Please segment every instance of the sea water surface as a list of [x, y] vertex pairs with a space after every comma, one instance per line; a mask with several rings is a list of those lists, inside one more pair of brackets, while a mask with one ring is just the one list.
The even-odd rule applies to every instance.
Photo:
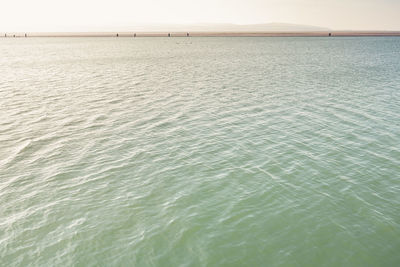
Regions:
[[400, 37], [364, 38], [188, 38], [0, 38], [0, 266], [400, 266]]

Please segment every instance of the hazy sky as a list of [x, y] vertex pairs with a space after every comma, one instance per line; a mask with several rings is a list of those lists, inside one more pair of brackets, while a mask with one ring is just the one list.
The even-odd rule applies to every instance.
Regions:
[[278, 22], [314, 25], [338, 30], [343, 29], [366, 30], [400, 30], [400, 0], [111, 0], [0, 0], [0, 31], [79, 31], [117, 29], [124, 26], [134, 26], [140, 24], [167, 24], [210, 23], [229, 23], [244, 24]]

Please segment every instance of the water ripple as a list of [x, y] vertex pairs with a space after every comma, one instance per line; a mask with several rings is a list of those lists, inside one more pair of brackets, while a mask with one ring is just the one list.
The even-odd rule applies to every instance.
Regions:
[[399, 38], [191, 38], [176, 42], [171, 38], [115, 39], [111, 38], [29, 39], [3, 40], [0, 45], [0, 168], [0, 259], [4, 266], [49, 265], [76, 266], [182, 266], [310, 266], [397, 266], [400, 235], [400, 167], [399, 52]]

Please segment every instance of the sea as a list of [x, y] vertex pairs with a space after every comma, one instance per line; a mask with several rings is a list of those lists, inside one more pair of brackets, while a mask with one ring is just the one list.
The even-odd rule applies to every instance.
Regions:
[[0, 38], [0, 266], [324, 266], [400, 266], [400, 37], [147, 37], [139, 38], [92, 37], [28, 38]]

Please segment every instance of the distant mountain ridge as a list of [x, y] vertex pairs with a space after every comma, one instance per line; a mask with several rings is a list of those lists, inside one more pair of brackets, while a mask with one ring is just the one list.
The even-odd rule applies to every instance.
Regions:
[[204, 23], [200, 24], [190, 24], [180, 25], [176, 24], [164, 25], [144, 25], [132, 27], [124, 27], [124, 30], [134, 31], [155, 32], [164, 32], [169, 31], [174, 32], [184, 32], [188, 31], [197, 32], [313, 32], [330, 31], [329, 28], [314, 26], [310, 25], [306, 25], [283, 23], [275, 23], [253, 24], [248, 24], [242, 25], [238, 24], [220, 23], [215, 24], [209, 23]]
[[130, 24], [112, 26], [102, 25], [91, 26], [87, 25], [83, 25], [78, 27], [66, 27], [55, 30], [30, 30], [12, 31], [15, 32], [63, 32], [67, 33], [90, 32], [124, 32], [161, 33], [194, 32], [203, 33], [207, 32], [212, 33], [284, 33], [311, 32], [327, 32], [332, 30], [330, 28], [307, 25], [284, 23], [273, 23], [251, 24], [216, 23], [198, 23], [194, 24], [146, 24], [128, 25]]

